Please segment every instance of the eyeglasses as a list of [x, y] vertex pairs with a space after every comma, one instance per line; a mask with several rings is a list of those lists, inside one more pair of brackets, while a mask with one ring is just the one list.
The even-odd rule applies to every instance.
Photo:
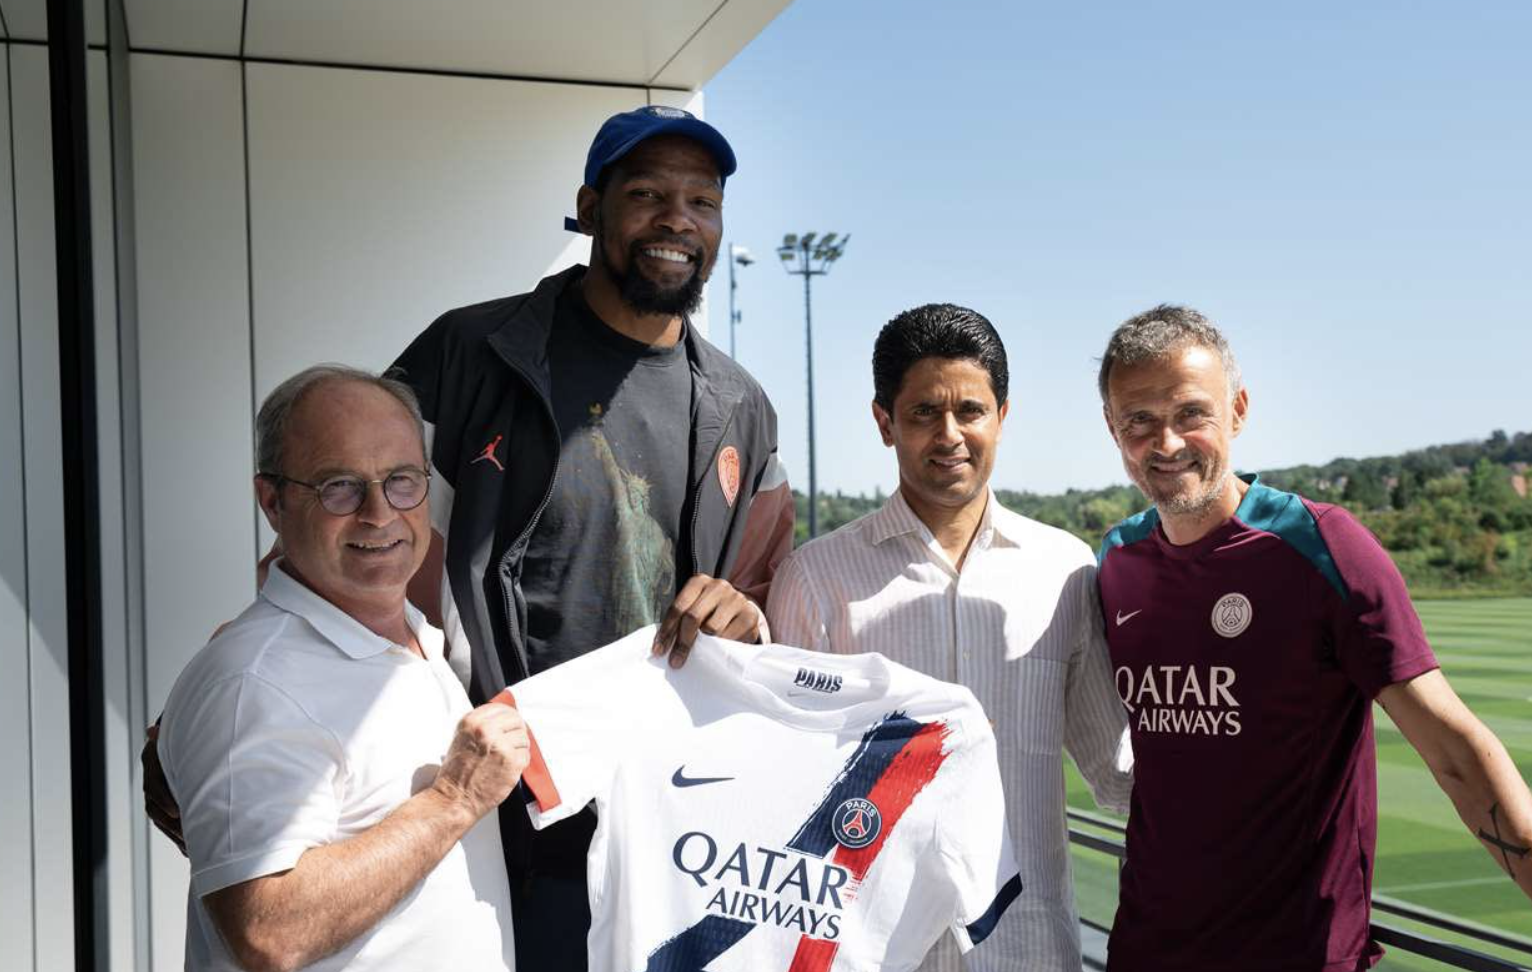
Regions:
[[280, 474], [266, 473], [260, 474], [281, 484], [285, 483], [304, 487], [316, 492], [320, 505], [329, 513], [336, 516], [348, 516], [360, 510], [371, 484], [380, 484], [384, 498], [391, 507], [399, 512], [415, 509], [426, 499], [429, 489], [429, 478], [422, 470], [407, 468], [393, 472], [383, 479], [369, 480], [347, 475], [335, 476], [316, 484], [293, 479]]

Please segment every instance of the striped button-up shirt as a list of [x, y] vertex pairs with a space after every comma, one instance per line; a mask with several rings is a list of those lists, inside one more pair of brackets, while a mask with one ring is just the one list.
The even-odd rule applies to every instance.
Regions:
[[[985, 969], [1080, 971], [1081, 956], [1066, 833], [1062, 752], [1067, 749], [1101, 805], [1126, 812], [1131, 785], [1131, 759], [1124, 711], [1115, 690], [1097, 599], [1094, 555], [1080, 539], [1007, 510], [991, 495], [961, 571], [954, 568], [934, 536], [896, 491], [884, 507], [800, 548], [778, 567], [766, 611], [775, 641], [839, 654], [874, 651], [925, 674], [964, 685], [976, 695], [994, 725], [1011, 832], [1025, 888], [983, 949]], [[956, 972], [960, 964], [951, 936], [946, 936], [920, 968]]]

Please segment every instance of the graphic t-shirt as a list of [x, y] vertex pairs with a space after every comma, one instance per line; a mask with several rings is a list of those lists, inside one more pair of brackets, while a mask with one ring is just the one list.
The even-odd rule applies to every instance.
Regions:
[[534, 735], [533, 763], [523, 777], [535, 797], [527, 811], [539, 827], [560, 819], [595, 799], [600, 822], [587, 861], [593, 923], [588, 940], [591, 968], [619, 972], [869, 972], [913, 969], [936, 940], [950, 928], [964, 952], [984, 941], [1022, 888], [1008, 837], [992, 729], [971, 693], [897, 665], [876, 654], [832, 656], [779, 646], [747, 646], [700, 636], [685, 667], [677, 670], [649, 656], [653, 631], [645, 630], [508, 689]]
[[562, 440], [553, 490], [530, 538], [521, 580], [527, 606], [529, 672], [538, 673], [659, 620], [676, 593], [681, 562], [681, 519], [686, 497], [690, 443], [691, 372], [683, 344], [657, 348], [621, 335], [598, 319], [576, 289], [559, 298], [548, 348], [554, 414]]
[[1108, 967], [1113, 970], [1352, 970], [1368, 966], [1381, 953], [1369, 937], [1369, 904], [1376, 832], [1376, 767], [1371, 705], [1380, 689], [1434, 669], [1435, 661], [1398, 571], [1376, 540], [1345, 510], [1253, 482], [1232, 519], [1193, 545], [1171, 544], [1152, 510], [1115, 527], [1103, 545], [1098, 581], [1118, 691], [1128, 713], [1136, 766], [1118, 911], [1110, 938]]

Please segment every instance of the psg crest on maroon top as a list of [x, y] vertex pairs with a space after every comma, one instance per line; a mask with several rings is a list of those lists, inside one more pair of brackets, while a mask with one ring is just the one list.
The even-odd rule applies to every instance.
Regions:
[[1226, 638], [1233, 638], [1243, 633], [1249, 626], [1253, 618], [1253, 607], [1248, 597], [1240, 593], [1234, 592], [1225, 595], [1216, 603], [1211, 616], [1211, 622], [1214, 632]]
[[845, 799], [838, 808], [832, 820], [832, 833], [837, 842], [850, 849], [860, 849], [872, 843], [881, 832], [881, 813], [871, 801], [860, 798]]

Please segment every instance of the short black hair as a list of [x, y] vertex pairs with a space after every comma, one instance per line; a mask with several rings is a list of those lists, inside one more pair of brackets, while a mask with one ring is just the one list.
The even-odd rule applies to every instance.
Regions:
[[872, 360], [875, 390], [874, 401], [890, 413], [908, 370], [923, 358], [970, 359], [986, 370], [998, 405], [1006, 404], [1008, 393], [1008, 369], [1006, 353], [1001, 339], [989, 320], [974, 310], [951, 304], [927, 304], [898, 314], [884, 326], [876, 339]]

